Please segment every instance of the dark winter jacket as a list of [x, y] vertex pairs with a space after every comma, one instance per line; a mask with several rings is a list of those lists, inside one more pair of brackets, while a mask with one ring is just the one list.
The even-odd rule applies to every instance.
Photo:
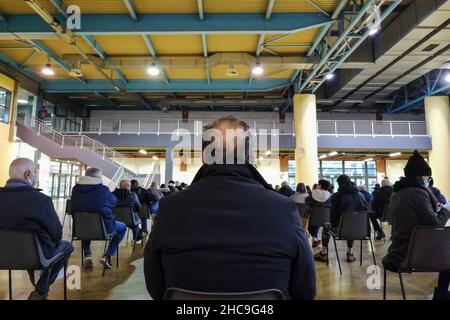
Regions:
[[359, 192], [355, 184], [350, 182], [339, 185], [338, 191], [332, 196], [331, 201], [332, 202], [330, 219], [333, 227], [338, 227], [341, 217], [344, 212], [350, 212], [367, 211], [367, 203], [363, 194]]
[[30, 230], [35, 232], [42, 246], [44, 255], [48, 258], [51, 258], [55, 249], [62, 238], [62, 227], [53, 205], [51, 198], [41, 193], [39, 189], [32, 188], [26, 180], [18, 179], [10, 179], [4, 187], [0, 189], [0, 228], [9, 229]]
[[149, 206], [151, 205], [151, 203], [158, 200], [156, 196], [148, 190], [139, 186], [139, 187], [130, 189], [132, 190], [130, 191], [133, 192], [137, 195], [139, 200], [141, 204], [145, 204]]
[[313, 299], [315, 295], [315, 273], [313, 257], [294, 202], [290, 199], [273, 192], [255, 168], [249, 165], [202, 165], [189, 189], [164, 198], [160, 202], [160, 210], [156, 218], [155, 226], [144, 253], [144, 270], [148, 291], [154, 299], [161, 299], [165, 290], [171, 286], [189, 290], [211, 292], [242, 292], [276, 288], [283, 292], [287, 298], [302, 299]]
[[331, 193], [330, 193], [326, 190], [317, 189], [312, 191], [311, 195], [306, 198], [305, 202], [311, 211], [313, 207], [318, 206], [322, 207], [331, 208], [332, 205], [331, 200]]
[[391, 198], [390, 207], [390, 211], [392, 222], [392, 243], [389, 248], [388, 253], [383, 259], [383, 263], [385, 266], [393, 264], [396, 265], [402, 262], [406, 256], [411, 236], [414, 229], [418, 226], [443, 226], [450, 216], [450, 212], [444, 208], [437, 212], [436, 204], [429, 191], [421, 184], [413, 178], [406, 177], [395, 183], [394, 188], [394, 192]]
[[376, 212], [377, 217], [382, 217], [386, 206], [388, 206], [390, 202], [390, 198], [393, 192], [393, 187], [391, 186], [385, 186], [383, 187], [382, 187], [378, 190], [373, 192], [372, 210]]
[[139, 212], [141, 208], [141, 204], [137, 195], [133, 192], [127, 189], [122, 189], [116, 188], [114, 192], [113, 193], [116, 198], [117, 198], [117, 202], [116, 207], [128, 207], [132, 208], [135, 213]]
[[292, 190], [292, 188], [288, 186], [283, 186], [285, 187], [281, 187], [278, 192], [283, 195], [289, 197], [290, 197], [296, 193]]
[[88, 176], [82, 176], [72, 190], [71, 203], [71, 208], [72, 212], [97, 212], [101, 214], [106, 228], [107, 232], [111, 233], [115, 231], [115, 219], [112, 213], [112, 208], [116, 206], [117, 201], [115, 197], [106, 186], [102, 185], [102, 179]]

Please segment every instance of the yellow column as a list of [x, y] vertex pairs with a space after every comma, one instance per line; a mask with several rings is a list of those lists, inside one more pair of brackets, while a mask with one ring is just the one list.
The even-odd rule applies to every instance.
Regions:
[[429, 132], [432, 138], [432, 150], [429, 151], [429, 163], [432, 169], [433, 178], [435, 182], [435, 186], [440, 189], [447, 199], [450, 198], [450, 116], [450, 105], [448, 96], [433, 96], [425, 98], [425, 113], [428, 124]]
[[301, 182], [311, 186], [318, 181], [318, 161], [317, 132], [316, 109], [316, 97], [312, 94], [295, 94], [293, 101], [293, 117], [295, 133], [295, 151], [296, 179], [297, 183]]
[[12, 139], [10, 139], [11, 127], [11, 116], [13, 113], [14, 101], [16, 100], [14, 95], [15, 87], [15, 81], [12, 79], [0, 73], [0, 87], [1, 87], [11, 92], [11, 98], [9, 104], [9, 123], [5, 123], [0, 121], [0, 144], [1, 148], [0, 155], [0, 186], [4, 185], [9, 176], [8, 171], [9, 165], [11, 161]]

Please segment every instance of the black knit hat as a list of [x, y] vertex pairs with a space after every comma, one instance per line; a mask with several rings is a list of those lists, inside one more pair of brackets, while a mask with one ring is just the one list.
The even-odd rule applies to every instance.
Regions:
[[337, 179], [338, 186], [339, 185], [341, 185], [346, 184], [351, 182], [350, 178], [346, 175], [340, 175]]
[[404, 169], [404, 172], [406, 177], [411, 176], [430, 176], [432, 175], [432, 171], [430, 167], [424, 159], [418, 152], [416, 149], [413, 154], [409, 159]]

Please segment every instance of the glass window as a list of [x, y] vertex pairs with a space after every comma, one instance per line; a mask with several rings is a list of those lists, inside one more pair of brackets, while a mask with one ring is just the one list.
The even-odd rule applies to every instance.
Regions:
[[343, 173], [342, 166], [342, 161], [322, 161], [322, 176], [338, 176], [342, 174]]
[[345, 161], [345, 174], [351, 176], [364, 176], [365, 174], [365, 162], [363, 161]]
[[11, 93], [5, 89], [4, 89], [0, 87], [0, 122], [8, 123], [9, 121], [9, 117], [10, 101]]

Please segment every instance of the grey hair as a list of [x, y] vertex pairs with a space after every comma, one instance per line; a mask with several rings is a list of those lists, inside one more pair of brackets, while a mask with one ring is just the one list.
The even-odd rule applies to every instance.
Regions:
[[85, 173], [85, 176], [101, 178], [102, 176], [102, 170], [96, 167], [91, 167], [87, 169]]

